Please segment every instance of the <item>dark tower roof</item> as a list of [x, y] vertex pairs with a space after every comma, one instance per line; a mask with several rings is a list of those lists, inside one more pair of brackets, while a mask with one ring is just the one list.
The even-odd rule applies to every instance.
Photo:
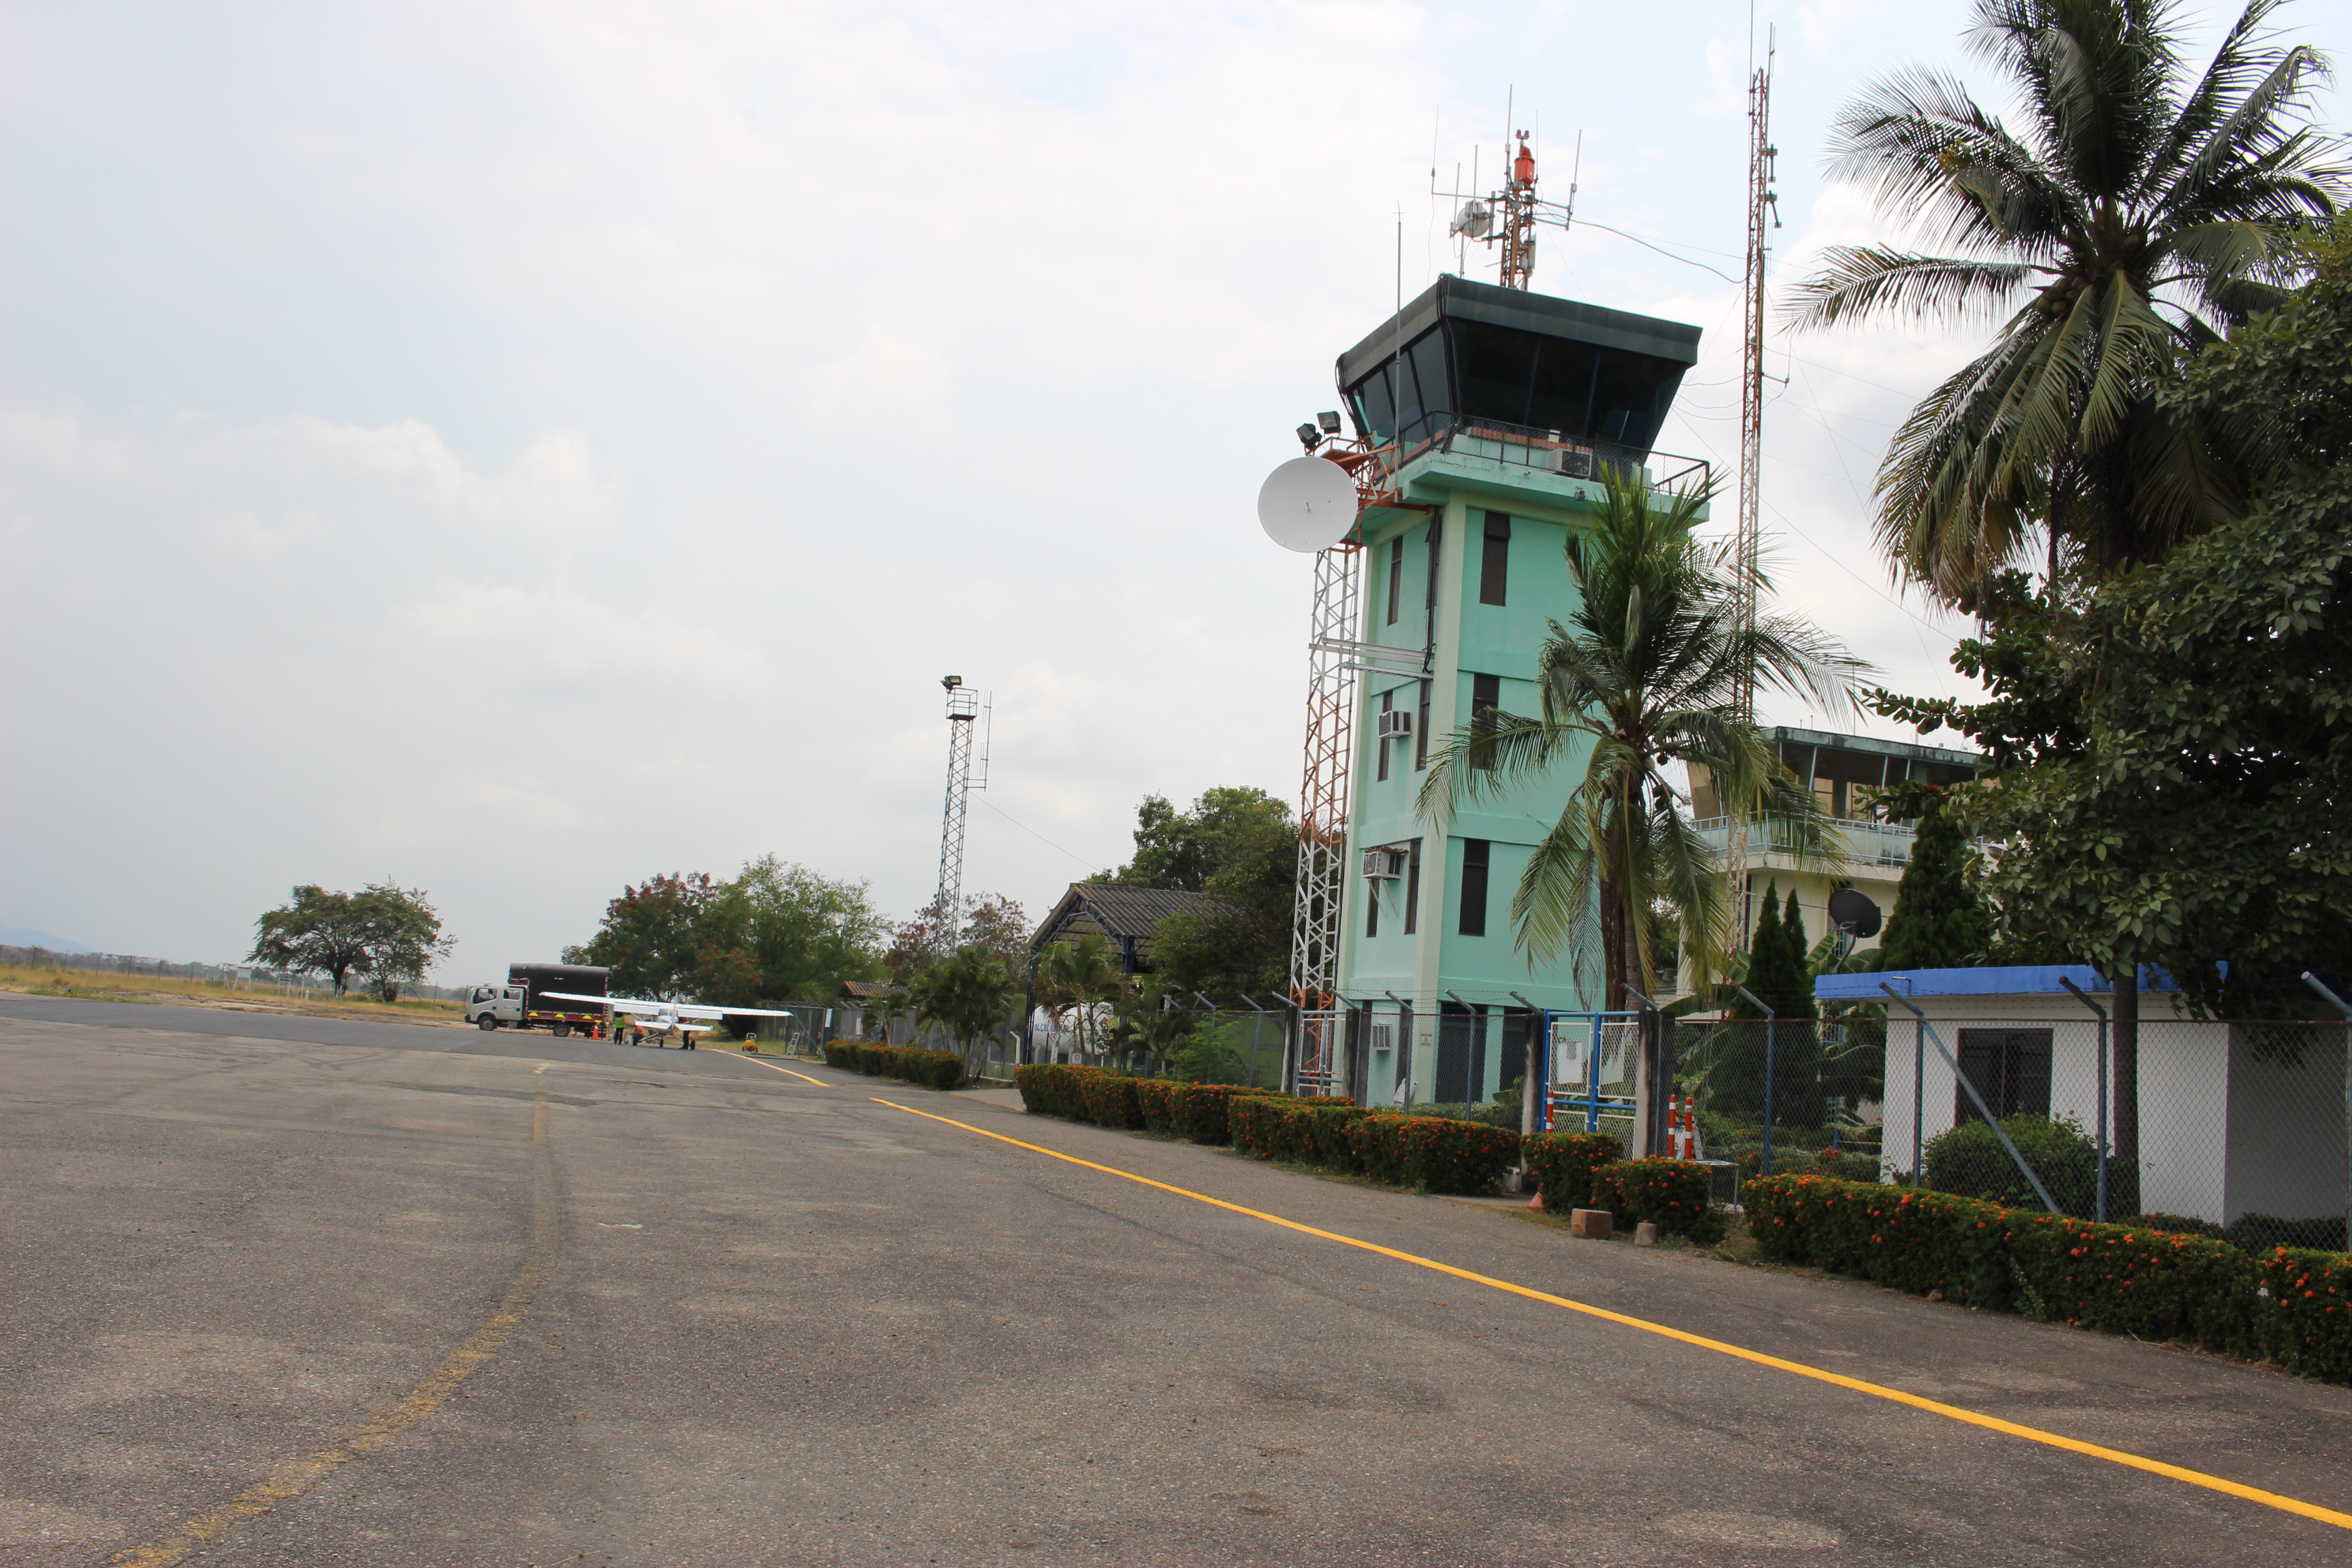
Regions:
[[1337, 383], [1360, 436], [1412, 446], [1464, 420], [1619, 446], [1646, 456], [1687, 368], [1696, 362], [1700, 328], [1447, 275], [1338, 360]]

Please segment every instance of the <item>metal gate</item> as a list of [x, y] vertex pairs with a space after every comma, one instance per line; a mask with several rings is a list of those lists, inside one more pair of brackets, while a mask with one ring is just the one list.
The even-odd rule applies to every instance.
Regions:
[[1637, 1115], [1637, 1081], [1642, 1045], [1640, 1014], [1633, 1011], [1575, 1013], [1546, 1011], [1542, 1042], [1544, 1058], [1539, 1126], [1547, 1131], [1577, 1127], [1588, 1131], [1599, 1131], [1602, 1115], [1631, 1117]]

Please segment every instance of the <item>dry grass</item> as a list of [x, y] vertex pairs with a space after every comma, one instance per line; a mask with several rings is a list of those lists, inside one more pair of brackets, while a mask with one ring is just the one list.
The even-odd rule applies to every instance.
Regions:
[[355, 992], [337, 1000], [329, 990], [289, 994], [265, 983], [235, 987], [226, 982], [175, 976], [18, 965], [0, 965], [0, 991], [132, 1003], [209, 1005], [229, 1009], [427, 1024], [459, 1023], [463, 1005], [455, 1000], [407, 999], [390, 1005]]

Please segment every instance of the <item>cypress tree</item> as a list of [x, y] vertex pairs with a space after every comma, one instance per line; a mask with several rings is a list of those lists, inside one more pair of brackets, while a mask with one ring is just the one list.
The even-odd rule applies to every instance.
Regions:
[[1912, 854], [1897, 889], [1895, 909], [1885, 927], [1880, 967], [1886, 971], [1969, 966], [1981, 962], [1990, 936], [1984, 910], [1964, 877], [1973, 848], [1963, 833], [1946, 815], [1940, 796], [1930, 795], [1917, 824]]
[[1811, 946], [1796, 891], [1793, 888], [1784, 906], [1782, 950], [1787, 977], [1787, 988], [1780, 997], [1760, 992], [1783, 1018], [1814, 1019], [1818, 1014], [1806, 962]]
[[[1783, 936], [1776, 879], [1770, 883], [1754, 923], [1743, 984], [1744, 989], [1775, 1008], [1779, 1007], [1770, 989], [1779, 969], [1778, 956]], [[1735, 1017], [1761, 1019], [1765, 1015], [1736, 992], [1728, 1015]]]

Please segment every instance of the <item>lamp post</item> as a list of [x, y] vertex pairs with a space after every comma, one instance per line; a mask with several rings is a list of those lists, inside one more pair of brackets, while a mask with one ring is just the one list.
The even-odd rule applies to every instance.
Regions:
[[1775, 1066], [1775, 1034], [1777, 1020], [1776, 1011], [1741, 985], [1735, 984], [1733, 988], [1744, 998], [1765, 1013], [1767, 1026], [1763, 1106], [1764, 1133], [1762, 1154], [1762, 1175], [1771, 1175], [1771, 1154], [1773, 1119], [1773, 1083]]

